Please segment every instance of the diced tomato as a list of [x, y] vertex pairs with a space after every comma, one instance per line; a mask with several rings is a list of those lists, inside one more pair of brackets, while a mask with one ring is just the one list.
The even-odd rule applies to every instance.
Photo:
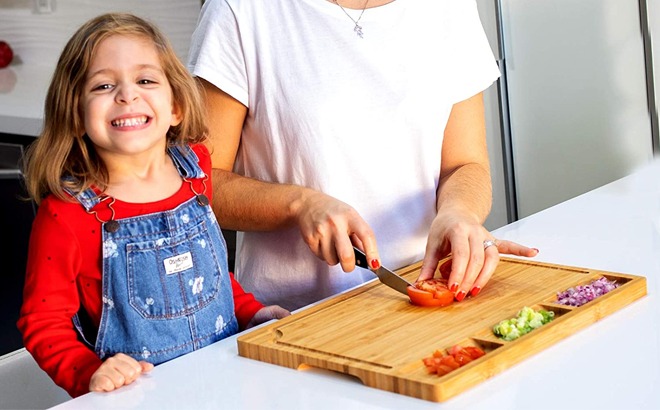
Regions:
[[438, 365], [436, 369], [436, 374], [437, 372], [438, 376], [443, 376], [449, 373], [453, 370], [451, 367], [444, 365], [440, 364], [442, 365]]
[[473, 360], [470, 355], [466, 352], [465, 353], [461, 352], [460, 352], [454, 355], [453, 356], [458, 363], [462, 366], [463, 366], [469, 363]]
[[423, 358], [422, 360], [429, 374], [436, 374], [439, 376], [443, 376], [448, 373], [459, 368], [486, 354], [481, 348], [474, 346], [469, 346], [463, 347], [459, 345], [455, 345], [448, 349], [446, 356], [441, 350], [435, 350], [431, 356]]
[[485, 352], [481, 349], [477, 347], [473, 346], [466, 346], [464, 349], [470, 356], [472, 359], [476, 359], [485, 355]]
[[440, 364], [448, 366], [455, 370], [456, 369], [457, 369], [462, 365], [455, 360], [454, 356], [448, 355], [442, 358]]
[[463, 348], [463, 347], [457, 344], [457, 345], [452, 346], [449, 350], [448, 348], [448, 352], [450, 355], [454, 355], [460, 352]]
[[437, 367], [440, 363], [441, 362], [441, 358], [440, 358], [432, 356], [422, 359], [422, 360], [429, 374], [435, 374], [437, 371]]
[[429, 280], [419, 281], [413, 286], [409, 286], [407, 290], [412, 304], [420, 306], [432, 306], [441, 307], [450, 305], [454, 299], [454, 294], [447, 288], [445, 280], [439, 279], [427, 279]]

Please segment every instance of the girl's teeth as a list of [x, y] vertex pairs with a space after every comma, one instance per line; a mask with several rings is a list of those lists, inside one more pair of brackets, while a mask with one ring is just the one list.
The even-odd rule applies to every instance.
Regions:
[[142, 117], [138, 117], [123, 119], [116, 120], [112, 121], [112, 125], [115, 126], [119, 127], [130, 126], [135, 126], [144, 124], [147, 120], [146, 116]]

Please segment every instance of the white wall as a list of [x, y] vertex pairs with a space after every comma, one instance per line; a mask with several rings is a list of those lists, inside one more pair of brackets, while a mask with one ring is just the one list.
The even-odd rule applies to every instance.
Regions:
[[37, 0], [0, 0], [0, 39], [8, 42], [14, 51], [15, 59], [9, 67], [0, 70], [0, 132], [14, 134], [36, 136], [41, 130], [43, 114], [43, 106], [49, 82], [62, 49], [75, 30], [86, 21], [95, 16], [109, 11], [124, 11], [131, 12], [154, 22], [167, 35], [180, 59], [186, 62], [190, 39], [197, 21], [201, 4], [199, 0], [40, 0], [55, 2], [54, 12], [47, 14], [34, 14], [31, 5]]
[[54, 12], [47, 14], [35, 14], [32, 10], [33, 0], [0, 0], [0, 38], [11, 45], [17, 57], [25, 64], [33, 64], [53, 67], [65, 43], [73, 33], [82, 23], [95, 16], [106, 12], [117, 11], [131, 12], [154, 22], [169, 37], [179, 57], [185, 61], [192, 32], [196, 23], [201, 5], [200, 0], [49, 0], [55, 4]]

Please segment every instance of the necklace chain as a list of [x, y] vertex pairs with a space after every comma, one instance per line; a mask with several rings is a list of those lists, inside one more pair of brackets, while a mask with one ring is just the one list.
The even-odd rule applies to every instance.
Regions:
[[348, 16], [355, 25], [353, 30], [356, 34], [358, 36], [363, 39], [363, 35], [362, 26], [358, 24], [363, 15], [365, 11], [369, 1], [370, 0], [366, 0], [361, 12], [357, 20], [352, 17], [346, 10], [345, 8], [338, 3], [338, 0], [333, 0], [334, 3], [340, 7], [346, 16]]

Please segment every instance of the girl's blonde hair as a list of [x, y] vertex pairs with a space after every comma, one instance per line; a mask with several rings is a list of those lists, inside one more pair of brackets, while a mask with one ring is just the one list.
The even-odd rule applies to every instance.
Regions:
[[114, 35], [137, 36], [149, 39], [153, 42], [159, 55], [162, 67], [172, 89], [173, 103], [181, 113], [182, 123], [170, 128], [167, 134], [168, 146], [202, 142], [208, 137], [201, 89], [178, 58], [169, 42], [156, 26], [134, 15], [125, 13], [107, 13], [92, 19], [79, 28], [66, 45], [60, 57], [48, 90], [45, 103], [44, 127], [40, 136], [27, 150], [24, 169], [27, 192], [38, 205], [47, 194], [52, 194], [64, 200], [72, 199], [64, 192], [65, 187], [78, 193], [94, 184], [103, 190], [107, 186], [108, 178], [107, 168], [95, 152], [93, 145], [84, 132], [84, 120], [81, 105], [81, 97], [90, 65], [100, 43], [105, 39]]

